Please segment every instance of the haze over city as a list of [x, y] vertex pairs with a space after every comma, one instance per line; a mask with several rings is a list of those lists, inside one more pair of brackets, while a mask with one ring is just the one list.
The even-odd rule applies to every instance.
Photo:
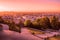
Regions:
[[26, 12], [60, 12], [60, 0], [0, 0], [0, 11], [13, 11]]
[[0, 40], [60, 40], [60, 0], [0, 0]]

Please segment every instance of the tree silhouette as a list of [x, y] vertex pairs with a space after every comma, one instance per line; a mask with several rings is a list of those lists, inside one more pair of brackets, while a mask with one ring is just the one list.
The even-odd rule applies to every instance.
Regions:
[[16, 31], [17, 32], [21, 32], [21, 27], [16, 25], [13, 20], [7, 20], [9, 19], [4, 20], [1, 16], [0, 18], [0, 23], [5, 24], [7, 24], [9, 26], [9, 30]]
[[24, 26], [28, 27], [32, 27], [32, 23], [31, 20], [25, 20], [24, 25]]
[[41, 25], [43, 29], [49, 29], [47, 28], [51, 27], [49, 18], [45, 16], [42, 18], [41, 17], [40, 24]]
[[59, 29], [59, 21], [58, 17], [54, 16], [53, 15], [50, 19], [50, 24], [51, 22], [52, 29]]

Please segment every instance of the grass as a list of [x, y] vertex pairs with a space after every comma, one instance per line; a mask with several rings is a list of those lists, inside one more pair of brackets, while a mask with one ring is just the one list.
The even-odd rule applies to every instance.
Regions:
[[[35, 34], [44, 34], [46, 32], [41, 31], [28, 28], [30, 33]], [[50, 37], [45, 40], [60, 40], [60, 35], [55, 36], [51, 37]]]
[[28, 28], [29, 32], [33, 34], [44, 34], [44, 32], [37, 30], [32, 29]]
[[49, 40], [60, 40], [60, 36], [58, 36], [60, 35], [56, 36], [46, 39]]

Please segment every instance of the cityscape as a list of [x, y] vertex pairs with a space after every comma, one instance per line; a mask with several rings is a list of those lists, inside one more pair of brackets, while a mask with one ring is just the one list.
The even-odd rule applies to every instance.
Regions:
[[0, 0], [0, 40], [60, 40], [60, 0]]

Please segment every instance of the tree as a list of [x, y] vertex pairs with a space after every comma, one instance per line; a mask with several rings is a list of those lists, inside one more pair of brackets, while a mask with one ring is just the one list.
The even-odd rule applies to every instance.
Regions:
[[40, 22], [40, 18], [36, 18], [36, 20], [35, 21], [39, 23]]
[[0, 23], [4, 23], [4, 21], [1, 15], [0, 17]]
[[1, 16], [0, 18], [0, 23], [5, 24], [7, 24], [9, 26], [9, 30], [16, 31], [17, 32], [21, 32], [21, 27], [15, 24], [13, 20], [4, 19], [6, 20], [4, 20]]
[[16, 24], [15, 23], [13, 20], [6, 20], [8, 19], [4, 20], [4, 24], [7, 24], [9, 26], [9, 30], [19, 32], [20, 34], [21, 30], [21, 27]]
[[24, 25], [24, 26], [28, 27], [32, 27], [32, 23], [31, 20], [25, 20]]
[[59, 25], [58, 27], [59, 24], [59, 20], [58, 17], [54, 16], [53, 15], [50, 19], [50, 24], [51, 22], [52, 29], [59, 29]]
[[51, 27], [49, 18], [45, 16], [42, 18], [41, 17], [40, 24], [42, 29], [47, 29], [47, 28]]
[[60, 22], [58, 22], [58, 29], [60, 29]]
[[0, 24], [0, 31], [4, 30], [3, 29], [3, 26]]
[[21, 27], [17, 25], [13, 22], [12, 23], [7, 25], [9, 25], [9, 30], [19, 32], [20, 34], [21, 30]]
[[37, 19], [32, 22], [33, 26], [33, 28], [40, 29], [41, 29], [40, 20], [40, 18], [35, 18]]
[[31, 27], [38, 29], [39, 29], [39, 23], [37, 21], [33, 21], [32, 24], [33, 26]]

